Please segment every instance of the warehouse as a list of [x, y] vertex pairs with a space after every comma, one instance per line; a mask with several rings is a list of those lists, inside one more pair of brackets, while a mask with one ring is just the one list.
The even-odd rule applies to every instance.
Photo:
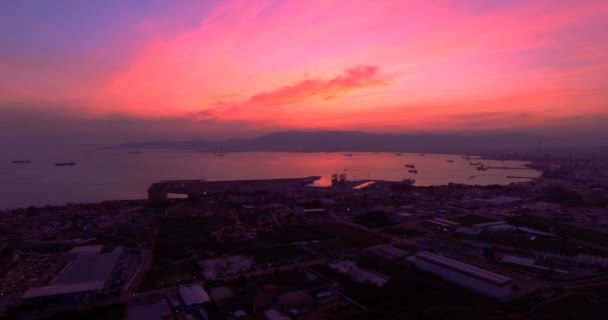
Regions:
[[92, 297], [100, 293], [104, 288], [123, 252], [123, 247], [116, 247], [112, 252], [106, 253], [101, 253], [102, 246], [85, 246], [83, 247], [74, 247], [68, 254], [68, 256], [73, 256], [73, 259], [52, 283], [43, 287], [33, 288], [29, 290], [24, 294], [23, 298], [27, 300], [45, 300], [54, 299], [62, 301], [72, 301]]
[[193, 310], [205, 303], [211, 301], [210, 297], [207, 293], [202, 287], [203, 286], [196, 284], [198, 285], [183, 286], [178, 289], [179, 296], [184, 306], [188, 310]]
[[415, 266], [420, 269], [431, 273], [453, 283], [493, 298], [504, 298], [510, 295], [512, 282], [510, 278], [472, 265], [448, 258], [444, 256], [428, 252], [418, 252], [415, 257]]

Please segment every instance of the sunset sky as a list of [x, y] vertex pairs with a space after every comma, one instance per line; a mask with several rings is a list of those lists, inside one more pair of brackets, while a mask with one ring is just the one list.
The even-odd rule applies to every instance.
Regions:
[[464, 132], [484, 130], [537, 130], [549, 132], [591, 131], [608, 126], [608, 1], [557, 0], [335, 1], [130, 0], [6, 0], [0, 2], [0, 124], [3, 134], [87, 133], [124, 135], [140, 138], [177, 138], [230, 137], [289, 129], [353, 129], [374, 132]]

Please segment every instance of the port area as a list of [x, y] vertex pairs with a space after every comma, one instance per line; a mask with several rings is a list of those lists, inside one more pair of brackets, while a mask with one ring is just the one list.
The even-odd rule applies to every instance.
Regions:
[[502, 186], [451, 185], [422, 187], [397, 182], [377, 181], [359, 190], [338, 177], [335, 187], [319, 188], [308, 186], [312, 178], [220, 182], [196, 180], [163, 181], [159, 185], [180, 188], [203, 185], [196, 197], [135, 200], [4, 210], [0, 222], [0, 313], [20, 319], [70, 318], [89, 319], [146, 319], [146, 311], [173, 319], [477, 319], [602, 319], [608, 309], [608, 248], [608, 164], [576, 165], [569, 161], [545, 163], [548, 168], [540, 179]]
[[194, 198], [203, 196], [209, 193], [218, 193], [230, 191], [250, 192], [255, 190], [278, 191], [294, 191], [312, 184], [322, 178], [319, 176], [309, 176], [311, 177], [299, 178], [273, 179], [237, 180], [214, 181], [200, 180], [170, 180], [158, 182], [151, 185], [148, 190], [148, 199], [154, 201], [161, 201], [167, 199], [169, 194], [175, 194], [184, 195], [190, 198]]

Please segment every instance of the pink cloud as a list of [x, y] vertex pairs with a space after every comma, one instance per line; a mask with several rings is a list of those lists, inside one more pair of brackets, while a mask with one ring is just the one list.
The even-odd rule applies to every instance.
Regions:
[[[76, 72], [77, 68], [50, 67], [37, 70], [22, 63], [11, 73], [27, 75], [27, 80], [12, 80], [0, 94], [18, 99], [77, 100], [93, 112], [121, 112], [142, 117], [171, 117], [187, 115], [196, 119], [263, 123], [268, 126], [351, 128], [394, 128], [428, 130], [447, 128], [467, 129], [467, 115], [495, 113], [511, 115], [530, 113], [527, 118], [504, 117], [497, 121], [485, 121], [480, 125], [490, 128], [541, 124], [579, 115], [605, 113], [608, 65], [604, 26], [608, 18], [608, 3], [604, 1], [525, 1], [481, 9], [460, 0], [430, 1], [252, 1], [237, 0], [222, 2], [210, 10], [196, 27], [172, 32], [158, 31], [166, 22], [180, 17], [159, 13], [158, 20], [134, 21], [138, 44], [121, 68], [95, 68], [89, 73]], [[391, 74], [382, 74], [376, 66], [351, 67], [362, 63], [373, 62]], [[96, 60], [82, 59], [79, 63], [93, 65]]]
[[232, 120], [236, 119], [251, 120], [262, 120], [270, 118], [269, 114], [289, 113], [291, 107], [306, 104], [325, 103], [329, 100], [337, 99], [353, 91], [385, 86], [389, 84], [390, 77], [380, 73], [379, 67], [368, 65], [359, 65], [347, 69], [341, 74], [329, 79], [315, 78], [308, 78], [280, 88], [256, 93], [244, 100], [238, 101], [220, 101], [215, 103], [208, 109], [187, 113], [194, 118], [202, 120], [213, 119], [223, 119]]
[[327, 100], [335, 98], [349, 91], [359, 88], [387, 85], [387, 79], [378, 75], [379, 68], [375, 66], [361, 65], [345, 70], [344, 74], [328, 80], [318, 79], [307, 79], [290, 86], [286, 86], [282, 88], [272, 91], [259, 93], [253, 96], [248, 100], [248, 104], [265, 106], [272, 105], [281, 105], [302, 102], [312, 98], [319, 98]]

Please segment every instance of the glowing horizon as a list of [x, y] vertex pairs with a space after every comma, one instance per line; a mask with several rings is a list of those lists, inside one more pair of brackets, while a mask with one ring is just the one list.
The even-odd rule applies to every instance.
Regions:
[[119, 1], [98, 2], [52, 1], [44, 3], [21, 1], [0, 5], [0, 11], [11, 15], [2, 24], [0, 60], [0, 109], [8, 107], [71, 114], [94, 119], [117, 114], [140, 119], [177, 118], [209, 129], [230, 131], [237, 123], [253, 127], [307, 129], [350, 129], [363, 127], [371, 131], [434, 130], [464, 130], [549, 127], [588, 127], [608, 118], [608, 40], [608, 1], [393, 1], [195, 1], [183, 1], [152, 1], [130, 6]]

